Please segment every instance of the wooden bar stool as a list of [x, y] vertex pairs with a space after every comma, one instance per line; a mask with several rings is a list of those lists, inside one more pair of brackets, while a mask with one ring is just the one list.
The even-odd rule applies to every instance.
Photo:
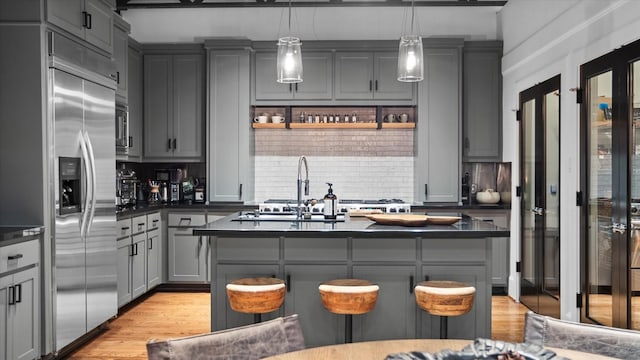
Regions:
[[352, 315], [357, 314], [363, 314], [372, 310], [375, 306], [379, 290], [379, 286], [371, 283], [369, 281], [357, 279], [336, 279], [321, 283], [319, 289], [323, 306], [329, 311], [336, 314], [345, 314], [345, 343], [352, 343]]
[[467, 284], [453, 281], [425, 281], [418, 284], [415, 288], [415, 295], [417, 304], [424, 310], [433, 315], [440, 316], [440, 339], [447, 339], [448, 316], [457, 316], [465, 314], [469, 312], [473, 305], [476, 288]]
[[227, 296], [231, 307], [234, 311], [245, 313], [254, 314], [254, 322], [257, 323], [261, 322], [261, 314], [275, 311], [282, 305], [285, 295], [285, 284], [283, 280], [277, 278], [263, 277], [257, 278], [245, 278], [237, 279], [226, 285]]

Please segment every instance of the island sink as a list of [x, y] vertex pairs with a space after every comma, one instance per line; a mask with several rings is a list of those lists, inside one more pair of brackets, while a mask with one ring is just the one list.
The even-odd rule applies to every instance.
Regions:
[[241, 214], [231, 220], [234, 221], [253, 221], [284, 222], [344, 222], [345, 220], [344, 215], [338, 215], [337, 219], [325, 219], [323, 214], [313, 214], [309, 216], [303, 216], [302, 218], [298, 218], [296, 213], [290, 214], [262, 214], [256, 215], [253, 213], [247, 213], [245, 214]]

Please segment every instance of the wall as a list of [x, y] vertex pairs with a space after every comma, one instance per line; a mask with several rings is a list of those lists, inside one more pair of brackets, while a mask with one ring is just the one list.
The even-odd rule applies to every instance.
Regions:
[[[561, 215], [561, 275], [562, 293], [568, 296], [561, 296], [561, 318], [569, 320], [579, 321], [580, 315], [573, 295], [580, 292], [579, 252], [580, 246], [579, 209], [575, 204], [575, 193], [580, 190], [579, 147], [579, 108], [575, 100], [575, 95], [570, 89], [579, 86], [579, 66], [622, 45], [640, 39], [640, 2], [631, 0], [542, 0], [538, 1], [510, 0], [500, 13], [501, 29], [504, 42], [503, 73], [503, 161], [512, 162], [513, 186], [518, 183], [519, 173], [518, 126], [515, 120], [515, 111], [518, 107], [518, 93], [557, 74], [561, 74], [560, 167], [561, 186], [560, 191]], [[519, 295], [519, 280], [515, 271], [515, 261], [519, 259], [520, 249], [520, 199], [513, 197], [511, 228], [511, 276], [509, 282], [509, 294], [516, 299]]]

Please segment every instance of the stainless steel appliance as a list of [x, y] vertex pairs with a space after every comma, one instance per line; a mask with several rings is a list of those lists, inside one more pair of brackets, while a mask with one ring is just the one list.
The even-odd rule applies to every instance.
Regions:
[[117, 104], [115, 108], [115, 136], [116, 150], [117, 154], [121, 154], [125, 155], [128, 154], [128, 150], [131, 145], [132, 138], [129, 134], [128, 109], [127, 105], [121, 104]]
[[50, 190], [52, 207], [50, 225], [52, 236], [52, 271], [53, 331], [55, 351], [59, 351], [64, 347], [100, 325], [117, 314], [117, 277], [116, 220], [114, 198], [116, 180], [114, 139], [115, 83], [109, 75], [115, 72], [113, 63], [110, 59], [82, 47], [60, 35], [49, 33], [48, 94], [52, 108], [48, 116], [49, 137], [48, 141], [51, 145], [49, 169], [54, 180]]
[[[347, 213], [350, 209], [363, 210], [369, 209], [372, 210], [380, 210], [384, 213], [411, 213], [411, 208], [410, 204], [406, 203], [402, 200], [398, 199], [361, 200], [349, 199], [338, 199], [338, 212], [343, 214]], [[262, 213], [294, 213], [296, 209], [297, 200], [293, 199], [269, 199], [259, 205], [259, 211]], [[312, 205], [308, 204], [309, 211], [313, 214], [323, 214], [324, 208], [324, 204], [322, 200], [318, 200], [316, 204]]]
[[135, 171], [125, 169], [117, 171], [116, 184], [116, 207], [122, 208], [136, 205], [138, 188], [140, 185], [140, 181], [136, 177]]

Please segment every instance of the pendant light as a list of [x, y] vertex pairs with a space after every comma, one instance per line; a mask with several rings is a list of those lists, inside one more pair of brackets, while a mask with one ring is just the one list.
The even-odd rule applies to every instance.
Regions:
[[277, 83], [297, 83], [303, 81], [302, 76], [303, 72], [301, 54], [301, 43], [299, 38], [295, 37], [291, 37], [291, 0], [290, 0], [289, 5], [288, 36], [279, 39], [277, 47]]
[[414, 34], [414, 0], [411, 1], [411, 34], [401, 36], [399, 47], [397, 77], [398, 81], [405, 82], [417, 82], [423, 80], [423, 49], [421, 36]]

